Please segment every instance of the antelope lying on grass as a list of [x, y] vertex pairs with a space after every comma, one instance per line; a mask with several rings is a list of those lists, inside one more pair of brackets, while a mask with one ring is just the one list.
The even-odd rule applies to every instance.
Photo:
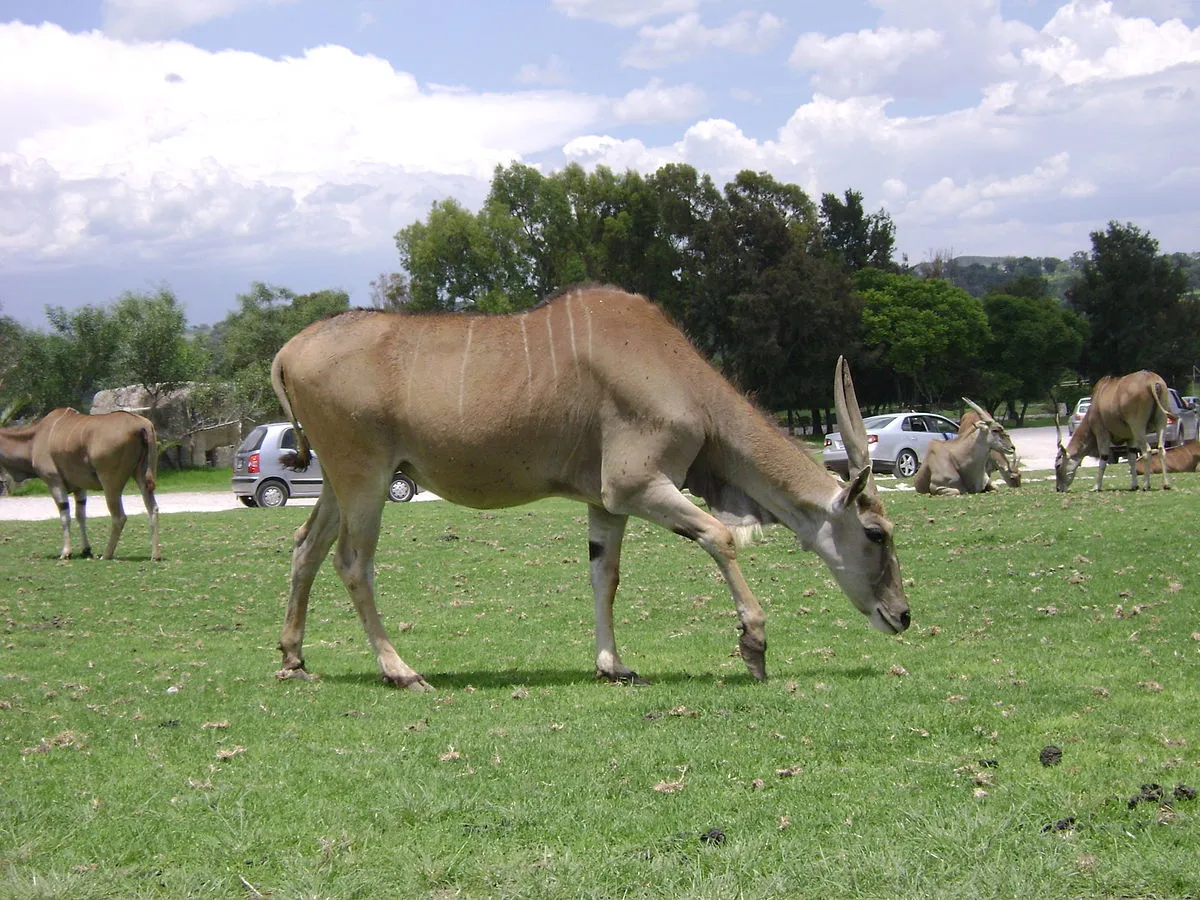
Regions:
[[[1149, 455], [1148, 433], [1157, 433], [1157, 453], [1162, 454], [1168, 413], [1163, 400], [1169, 393], [1165, 381], [1155, 373], [1144, 370], [1119, 377], [1105, 376], [1093, 387], [1091, 404], [1067, 445], [1063, 446], [1060, 426], [1056, 415], [1056, 430], [1059, 447], [1055, 461], [1056, 490], [1062, 492], [1068, 489], [1083, 458], [1088, 455], [1099, 459], [1099, 465], [1094, 491], [1101, 490], [1104, 471], [1115, 448], [1119, 453], [1122, 447], [1134, 447], [1143, 458]], [[1135, 455], [1129, 454], [1131, 490], [1138, 489]], [[1150, 473], [1147, 469], [1144, 473], [1145, 490], [1151, 490]], [[1167, 472], [1162, 471], [1163, 490], [1170, 488]]]
[[[992, 475], [997, 472], [1009, 487], [1021, 487], [1021, 461], [1014, 444], [1013, 450], [1011, 454], [994, 449], [988, 453], [986, 470], [989, 478], [989, 486], [985, 491], [994, 488], [995, 484]], [[976, 422], [982, 421], [981, 416], [972, 409], [968, 409], [960, 419], [959, 435], [967, 434], [972, 429]]]
[[[989, 464], [993, 455], [998, 455], [1003, 461], [1003, 467], [1010, 472], [1017, 471], [1016, 450], [1006, 430], [985, 411], [967, 398], [962, 398], [974, 411], [973, 422], [961, 422], [958, 436], [948, 441], [930, 443], [926, 456], [914, 479], [914, 487], [917, 492], [938, 495], [956, 495], [964, 493], [980, 493], [990, 489]], [[1015, 477], [1019, 485], [1019, 474]]]
[[[1200, 462], [1200, 441], [1193, 440], [1165, 451], [1165, 459], [1168, 473], [1176, 473], [1195, 472]], [[1162, 469], [1163, 455], [1157, 454], [1149, 457], [1150, 467], [1149, 471], [1153, 473], [1160, 473]], [[1136, 461], [1136, 473], [1145, 475], [1147, 458], [1143, 457]]]
[[60, 560], [70, 558], [70, 518], [68, 493], [74, 496], [84, 558], [92, 555], [86, 529], [86, 490], [103, 490], [111, 518], [110, 536], [103, 558], [112, 559], [127, 518], [122, 505], [122, 492], [131, 476], [138, 483], [149, 517], [153, 560], [161, 559], [158, 526], [158, 509], [155, 497], [157, 457], [156, 433], [152, 422], [128, 411], [87, 416], [69, 408], [55, 409], [33, 425], [0, 429], [0, 466], [8, 470], [18, 481], [37, 476], [46, 482], [59, 509], [63, 538]]
[[[385, 682], [422, 691], [430, 686], [400, 658], [384, 631], [374, 599], [373, 566], [387, 482], [398, 469], [451, 502], [482, 509], [513, 506], [553, 495], [588, 504], [590, 573], [595, 605], [596, 673], [613, 681], [638, 678], [618, 657], [612, 616], [623, 534], [630, 514], [661, 525], [699, 544], [713, 557], [728, 585], [741, 623], [740, 655], [755, 678], [765, 678], [765, 615], [739, 570], [732, 527], [780, 521], [823, 558], [851, 602], [881, 631], [898, 634], [910, 623], [889, 521], [872, 480], [865, 431], [847, 366], [839, 360], [834, 402], [851, 450], [851, 479], [844, 486], [775, 429], [702, 358], [660, 310], [644, 299], [609, 287], [574, 290], [527, 312], [509, 316], [415, 315], [352, 310], [311, 326], [283, 346], [273, 362], [273, 385], [287, 417], [304, 427], [289, 463], [303, 469], [315, 447], [323, 467], [325, 489], [295, 538], [288, 609], [281, 638], [282, 678], [303, 670], [302, 644], [311, 585], [336, 536], [334, 563], [361, 618]], [[711, 515], [682, 493], [685, 486], [707, 500]]]

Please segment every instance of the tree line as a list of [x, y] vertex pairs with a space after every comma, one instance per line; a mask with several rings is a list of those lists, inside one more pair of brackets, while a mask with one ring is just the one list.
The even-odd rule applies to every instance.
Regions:
[[[1200, 357], [1200, 316], [1194, 256], [1160, 254], [1157, 241], [1133, 224], [1113, 222], [1091, 235], [1092, 248], [1064, 260], [1011, 259], [1000, 265], [958, 265], [937, 255], [916, 267], [895, 258], [895, 226], [886, 211], [867, 212], [860, 193], [850, 189], [813, 200], [800, 186], [747, 170], [722, 187], [689, 165], [669, 164], [648, 175], [572, 165], [548, 175], [525, 164], [497, 167], [484, 205], [473, 213], [452, 197], [434, 203], [426, 217], [394, 235], [402, 271], [384, 273], [371, 283], [373, 305], [394, 310], [494, 313], [526, 309], [566, 286], [582, 282], [607, 283], [650, 296], [672, 315], [702, 352], [762, 406], [830, 428], [832, 372], [838, 354], [850, 358], [864, 408], [955, 405], [962, 394], [1021, 418], [1028, 403], [1045, 401], [1060, 382], [1150, 368], [1183, 389]], [[298, 295], [285, 288], [256, 282], [237, 298], [237, 308], [214, 326], [191, 327], [169, 286], [71, 310], [47, 307], [48, 330], [29, 330], [0, 314], [0, 415], [36, 416], [63, 405], [87, 409], [96, 390], [135, 382], [167, 389], [186, 381], [200, 382], [194, 398], [197, 419], [266, 418], [278, 413], [268, 376], [271, 357], [287, 339], [318, 318], [349, 308], [347, 292], [333, 289]]]

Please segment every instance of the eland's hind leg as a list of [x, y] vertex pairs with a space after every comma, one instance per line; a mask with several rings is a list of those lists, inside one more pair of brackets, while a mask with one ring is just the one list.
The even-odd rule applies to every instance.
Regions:
[[307, 520], [295, 533], [289, 587], [289, 601], [279, 647], [283, 655], [280, 677], [288, 677], [294, 672], [304, 670], [303, 641], [311, 587], [317, 572], [328, 553], [338, 530], [339, 514], [335, 498], [323, 491]]
[[151, 541], [151, 558], [156, 561], [162, 561], [159, 538], [159, 510], [153, 488], [148, 485], [144, 475], [138, 475], [136, 478], [148, 516]]
[[643, 683], [638, 674], [621, 662], [615, 643], [613, 620], [613, 604], [618, 585], [621, 548], [628, 517], [608, 512], [601, 507], [589, 506], [589, 571], [595, 606], [596, 676], [613, 681]]
[[417, 691], [433, 690], [423, 677], [403, 661], [388, 638], [376, 607], [374, 585], [374, 557], [377, 546], [387, 481], [376, 484], [374, 479], [365, 479], [357, 487], [347, 490], [351, 498], [342, 507], [339, 537], [334, 553], [334, 564], [348, 591], [374, 651], [383, 679], [389, 684]]
[[108, 542], [102, 558], [109, 560], [114, 558], [116, 548], [125, 525], [127, 517], [123, 508], [122, 497], [123, 484], [117, 485], [110, 481], [104, 485], [106, 503], [110, 513], [111, 524]]

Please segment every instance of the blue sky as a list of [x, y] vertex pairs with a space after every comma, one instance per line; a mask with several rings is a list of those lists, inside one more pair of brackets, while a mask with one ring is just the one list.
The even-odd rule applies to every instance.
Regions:
[[691, 163], [723, 184], [741, 169], [763, 170], [818, 195], [859, 189], [869, 209], [886, 208], [896, 223], [898, 248], [915, 263], [936, 253], [1069, 256], [1110, 220], [1132, 221], [1156, 237], [1164, 251], [1199, 250], [1200, 11], [1188, 0], [511, 0], [0, 0], [0, 313], [42, 326], [45, 306], [109, 302], [123, 292], [170, 284], [196, 324], [220, 320], [255, 279], [303, 291], [339, 286], [365, 304], [371, 279], [399, 267], [392, 236], [447, 195], [477, 208], [496, 165], [519, 160], [551, 171], [569, 162], [649, 172], [670, 161]]

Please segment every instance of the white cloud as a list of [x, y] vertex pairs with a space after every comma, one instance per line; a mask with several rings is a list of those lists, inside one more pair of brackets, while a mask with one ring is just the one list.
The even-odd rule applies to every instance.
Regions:
[[1079, 84], [1087, 81], [1134, 77], [1162, 72], [1174, 66], [1200, 63], [1200, 28], [1190, 29], [1177, 19], [1158, 24], [1147, 18], [1126, 18], [1114, 13], [1112, 3], [1083, 2], [1076, 0], [1061, 7], [1042, 31], [1047, 41], [1042, 47], [1023, 51], [1023, 59], [1046, 74], [1067, 84]]
[[939, 48], [944, 36], [934, 29], [906, 30], [891, 28], [882, 28], [843, 34], [831, 37], [818, 33], [807, 33], [800, 36], [789, 57], [789, 66], [801, 70], [817, 70], [812, 82], [815, 88], [844, 96], [874, 91], [906, 61], [913, 57], [921, 57]]
[[179, 42], [125, 44], [96, 33], [71, 35], [52, 25], [35, 26], [0, 24], [0, 86], [0, 132], [0, 264], [172, 252], [174, 246], [217, 247], [231, 255], [263, 252], [268, 243], [307, 245], [337, 252], [367, 238], [387, 242], [396, 228], [417, 216], [452, 183], [464, 202], [483, 196], [494, 166], [556, 147], [612, 114], [607, 99], [556, 91], [486, 94], [426, 88], [382, 60], [328, 45], [282, 61], [238, 52], [210, 53]]
[[632, 90], [614, 104], [613, 109], [616, 120], [623, 123], [645, 123], [679, 121], [692, 119], [702, 111], [705, 105], [705, 96], [703, 91], [691, 84], [667, 86], [659, 78], [654, 78], [643, 88]]
[[257, 5], [288, 3], [295, 0], [165, 0], [103, 0], [103, 23], [106, 33], [120, 38], [156, 40], [170, 37], [190, 27], [229, 16], [245, 8]]
[[638, 25], [656, 18], [688, 12], [696, 8], [701, 0], [552, 0], [551, 5], [554, 9], [571, 17], [597, 21], [624, 28]]
[[637, 68], [659, 68], [696, 57], [713, 48], [745, 54], [756, 54], [771, 46], [783, 26], [781, 21], [769, 13], [757, 14], [743, 11], [721, 26], [710, 28], [703, 25], [696, 13], [688, 13], [663, 26], [643, 26], [639, 30], [637, 43], [622, 56], [622, 63]]

